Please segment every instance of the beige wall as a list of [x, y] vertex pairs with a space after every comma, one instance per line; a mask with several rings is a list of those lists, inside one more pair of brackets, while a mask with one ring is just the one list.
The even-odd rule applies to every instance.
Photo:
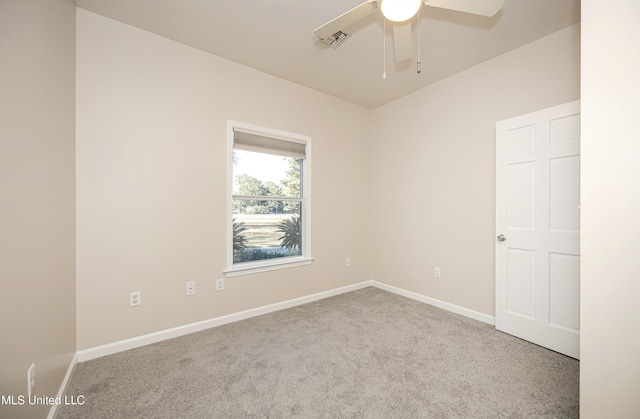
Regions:
[[637, 418], [640, 411], [640, 336], [640, 307], [638, 300], [640, 293], [640, 146], [639, 110], [640, 106], [640, 29], [638, 22], [640, 2], [618, 0], [605, 2], [582, 0], [582, 185], [581, 333], [581, 418]]
[[[340, 287], [369, 279], [369, 151], [370, 111], [343, 101], [109, 19], [78, 9], [77, 20], [77, 263], [77, 329], [79, 350], [115, 341]], [[225, 279], [225, 291], [215, 292], [215, 279], [221, 277], [226, 260], [227, 119], [312, 136], [312, 225], [314, 262], [309, 266]], [[129, 292], [142, 291], [142, 306], [129, 308]], [[197, 281], [197, 295], [185, 297], [185, 281]], [[352, 267], [345, 268], [345, 257], [352, 257]]]
[[[32, 362], [36, 363], [35, 396], [56, 396], [75, 350], [75, 247], [74, 174], [75, 8], [73, 0], [1, 0], [0, 5], [0, 340], [0, 395], [27, 396], [27, 370]], [[0, 418], [19, 417], [31, 418], [46, 417], [49, 406], [30, 406], [10, 407], [0, 405]]]
[[[78, 14], [79, 49], [78, 132], [78, 349], [357, 282], [368, 277], [493, 315], [494, 121], [578, 98], [578, 27], [567, 29], [456, 75], [372, 112], [372, 159], [368, 156], [369, 111], [80, 10]], [[36, 395], [55, 395], [75, 348], [74, 247], [74, 9], [72, 1], [0, 1], [0, 98], [0, 187], [3, 216], [0, 220], [0, 321], [2, 333], [0, 394], [25, 394], [27, 366], [37, 362]], [[639, 410], [640, 371], [633, 361], [640, 350], [637, 328], [640, 266], [634, 252], [640, 247], [640, 178], [635, 113], [638, 108], [640, 63], [634, 53], [640, 33], [632, 18], [640, 14], [638, 4], [584, 0], [582, 6], [582, 138], [582, 311], [581, 414], [585, 417], [633, 417]], [[314, 264], [309, 267], [230, 279], [224, 292], [213, 293], [213, 282], [224, 265], [224, 121], [229, 118], [297, 132], [314, 137]], [[10, 409], [0, 406], [0, 417], [43, 417], [48, 407]], [[143, 306], [131, 310], [126, 303], [129, 291], [142, 290]], [[185, 298], [184, 281], [198, 280], [198, 296]], [[435, 265], [442, 267], [442, 280], [431, 277]], [[353, 268], [343, 268], [345, 256], [353, 257]], [[379, 242], [369, 253], [366, 243]]]
[[[374, 110], [372, 120], [372, 226], [372, 279], [483, 313], [494, 315], [495, 168], [495, 123], [501, 120], [579, 98], [580, 26], [575, 25], [455, 75]], [[435, 266], [441, 267], [441, 278], [434, 278]]]
[[[579, 98], [579, 26], [571, 27], [456, 75], [371, 112], [367, 110], [99, 16], [78, 9], [78, 350], [370, 279], [374, 279], [487, 314], [494, 314], [494, 203], [495, 121]], [[313, 136], [313, 217], [315, 262], [309, 267], [227, 279], [225, 292], [213, 292], [214, 280], [220, 276], [225, 262], [226, 119], [232, 119]], [[128, 293], [139, 290], [143, 294], [141, 307], [128, 307]], [[188, 280], [197, 280], [198, 296], [184, 297], [184, 283]], [[433, 266], [441, 267], [443, 278], [433, 279]], [[352, 268], [343, 267], [347, 255], [355, 261]]]

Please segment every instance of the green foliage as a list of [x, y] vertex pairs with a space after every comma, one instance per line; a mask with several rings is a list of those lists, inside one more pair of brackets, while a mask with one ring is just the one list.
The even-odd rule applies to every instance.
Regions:
[[[297, 201], [270, 199], [270, 197], [292, 197], [301, 198], [301, 179], [302, 159], [283, 157], [289, 166], [279, 183], [264, 181], [246, 174], [236, 176], [234, 195], [249, 197], [261, 197], [261, 199], [243, 199], [237, 198], [233, 200], [233, 211], [235, 215], [244, 214], [296, 214], [293, 218], [284, 219], [280, 222], [270, 217], [243, 217], [243, 222], [233, 221], [233, 263], [238, 263], [300, 255], [301, 241], [300, 215], [301, 211], [301, 203]], [[234, 165], [238, 162], [239, 158], [234, 151], [233, 160]]]
[[289, 166], [286, 172], [286, 178], [279, 181], [283, 186], [283, 190], [286, 196], [300, 197], [301, 165], [302, 160], [294, 158], [284, 158], [287, 162]]
[[[282, 187], [272, 182], [264, 182], [249, 175], [243, 174], [236, 177], [236, 181], [239, 195], [258, 196], [281, 196], [283, 192]], [[282, 201], [270, 200], [234, 200], [233, 205], [234, 211], [239, 213], [254, 214], [265, 214], [282, 213], [284, 210], [284, 204]]]
[[[285, 196], [296, 197], [301, 197], [300, 184], [301, 186], [301, 170], [302, 160], [293, 158], [284, 158], [288, 161], [289, 166], [286, 172], [286, 178], [279, 181], [283, 186], [283, 191]], [[298, 208], [298, 203], [288, 201], [284, 203], [284, 209], [286, 213], [297, 212]]]
[[289, 219], [283, 219], [277, 231], [284, 233], [283, 236], [278, 239], [281, 241], [281, 246], [288, 249], [300, 249], [301, 232], [300, 231], [300, 217], [296, 216]]
[[289, 251], [282, 253], [280, 252], [266, 251], [259, 248], [245, 248], [247, 249], [234, 250], [233, 259], [234, 263], [250, 262], [260, 260], [276, 258], [291, 256], [295, 256], [299, 254], [298, 252], [294, 251]]
[[233, 225], [233, 248], [234, 252], [237, 250], [246, 249], [246, 243], [247, 239], [242, 233], [246, 231], [247, 229], [244, 223], [240, 222], [235, 222], [234, 220]]

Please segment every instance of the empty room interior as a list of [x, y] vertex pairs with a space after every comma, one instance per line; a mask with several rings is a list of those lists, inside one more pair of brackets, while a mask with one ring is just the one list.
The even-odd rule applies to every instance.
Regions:
[[[388, 19], [384, 0], [225, 2], [126, 0], [0, 0], [0, 332], [0, 418], [92, 417], [538, 417], [633, 418], [640, 412], [640, 337], [640, 257], [640, 129], [637, 124], [640, 92], [640, 3], [623, 0], [451, 0], [417, 1], [419, 9], [397, 23]], [[538, 151], [550, 165], [500, 164], [547, 137], [526, 137], [542, 116], [552, 144], [570, 151], [558, 158]], [[530, 229], [538, 239], [563, 233], [577, 250], [558, 250], [536, 258], [517, 241]], [[545, 341], [537, 324], [520, 333], [520, 321], [536, 321], [541, 306], [545, 325], [570, 334], [570, 353]], [[554, 216], [555, 202], [567, 203], [571, 217]], [[562, 124], [548, 112], [562, 112]]]

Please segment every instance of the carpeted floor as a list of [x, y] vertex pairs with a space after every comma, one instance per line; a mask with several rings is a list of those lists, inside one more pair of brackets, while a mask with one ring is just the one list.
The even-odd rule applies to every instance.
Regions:
[[80, 406], [60, 406], [57, 418], [476, 418], [573, 418], [579, 416], [579, 361], [496, 331], [492, 326], [374, 288], [361, 290], [82, 363], [78, 365], [68, 387], [67, 396], [84, 396], [85, 404]]

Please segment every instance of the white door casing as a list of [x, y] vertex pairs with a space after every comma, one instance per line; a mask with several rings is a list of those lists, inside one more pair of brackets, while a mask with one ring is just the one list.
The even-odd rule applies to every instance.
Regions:
[[580, 160], [580, 102], [576, 101], [502, 121], [496, 123], [496, 328], [505, 332], [572, 357], [579, 359], [579, 306], [580, 284], [579, 270], [580, 250], [579, 243], [580, 233], [579, 182]]

